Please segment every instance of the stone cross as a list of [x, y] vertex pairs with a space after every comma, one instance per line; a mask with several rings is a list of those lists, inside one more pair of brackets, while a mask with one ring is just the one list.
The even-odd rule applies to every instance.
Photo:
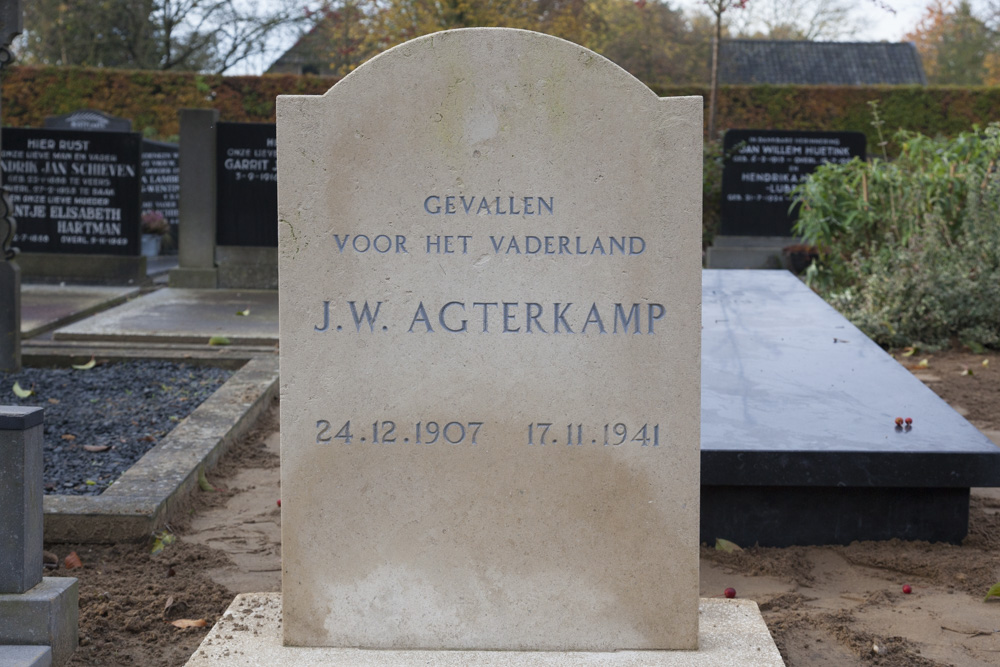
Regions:
[[[13, 261], [17, 251], [11, 247], [16, 231], [16, 223], [11, 214], [11, 209], [6, 189], [0, 190], [0, 370], [19, 371], [21, 364], [20, 337], [20, 269]], [[8, 48], [13, 38], [22, 31], [22, 13], [21, 0], [0, 0], [0, 74], [13, 58]], [[2, 184], [2, 174], [0, 174], [0, 184]]]

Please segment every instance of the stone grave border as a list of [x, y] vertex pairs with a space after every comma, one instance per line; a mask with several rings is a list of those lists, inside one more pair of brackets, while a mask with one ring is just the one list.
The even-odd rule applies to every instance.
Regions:
[[[246, 363], [225, 383], [99, 496], [46, 495], [43, 500], [45, 542], [104, 543], [123, 541], [141, 541], [166, 524], [197, 484], [199, 471], [211, 468], [235, 441], [250, 431], [278, 393], [278, 356], [245, 356]], [[151, 356], [195, 363], [205, 363], [205, 357], [188, 359], [179, 354], [160, 354]], [[117, 358], [140, 358], [140, 354], [122, 354]], [[220, 357], [219, 361], [230, 361], [233, 357]]]

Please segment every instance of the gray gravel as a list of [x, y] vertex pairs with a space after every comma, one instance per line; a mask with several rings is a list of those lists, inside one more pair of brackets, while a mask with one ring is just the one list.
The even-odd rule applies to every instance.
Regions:
[[[44, 407], [44, 482], [46, 494], [98, 495], [208, 397], [233, 374], [233, 370], [156, 360], [139, 360], [97, 365], [88, 371], [69, 368], [27, 368], [18, 373], [0, 373], [0, 402], [9, 405]], [[16, 381], [21, 388], [34, 390], [34, 395], [19, 399], [12, 390]]]

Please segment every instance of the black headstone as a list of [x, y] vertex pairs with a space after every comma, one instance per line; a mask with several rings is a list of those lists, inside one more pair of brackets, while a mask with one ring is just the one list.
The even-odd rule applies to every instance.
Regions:
[[45, 119], [43, 125], [44, 129], [51, 129], [85, 131], [126, 132], [132, 132], [132, 121], [129, 119], [113, 116], [97, 110], [85, 109], [57, 116], [50, 116]]
[[47, 129], [2, 128], [2, 167], [18, 229], [13, 245], [25, 252], [88, 254], [139, 255], [140, 185], [140, 135], [132, 133], [51, 130]]
[[724, 167], [722, 185], [722, 216], [719, 233], [726, 236], [789, 236], [797, 215], [789, 210], [791, 203], [789, 193], [820, 165], [828, 162], [845, 163], [856, 157], [865, 159], [866, 136], [859, 132], [818, 132], [771, 130], [728, 130], [724, 138]]
[[153, 211], [160, 212], [170, 225], [172, 238], [176, 241], [179, 227], [179, 148], [177, 144], [151, 141], [143, 139], [142, 143], [141, 164], [141, 207], [142, 213]]
[[217, 123], [217, 246], [246, 246], [277, 247], [277, 194], [276, 125], [263, 123]]

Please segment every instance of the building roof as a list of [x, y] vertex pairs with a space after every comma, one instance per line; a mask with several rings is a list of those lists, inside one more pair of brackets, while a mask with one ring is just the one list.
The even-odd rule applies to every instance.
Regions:
[[771, 40], [722, 40], [720, 47], [720, 64], [719, 81], [724, 84], [795, 84], [818, 85], [926, 85], [927, 81], [918, 52], [913, 43], [861, 42], [826, 42]]

